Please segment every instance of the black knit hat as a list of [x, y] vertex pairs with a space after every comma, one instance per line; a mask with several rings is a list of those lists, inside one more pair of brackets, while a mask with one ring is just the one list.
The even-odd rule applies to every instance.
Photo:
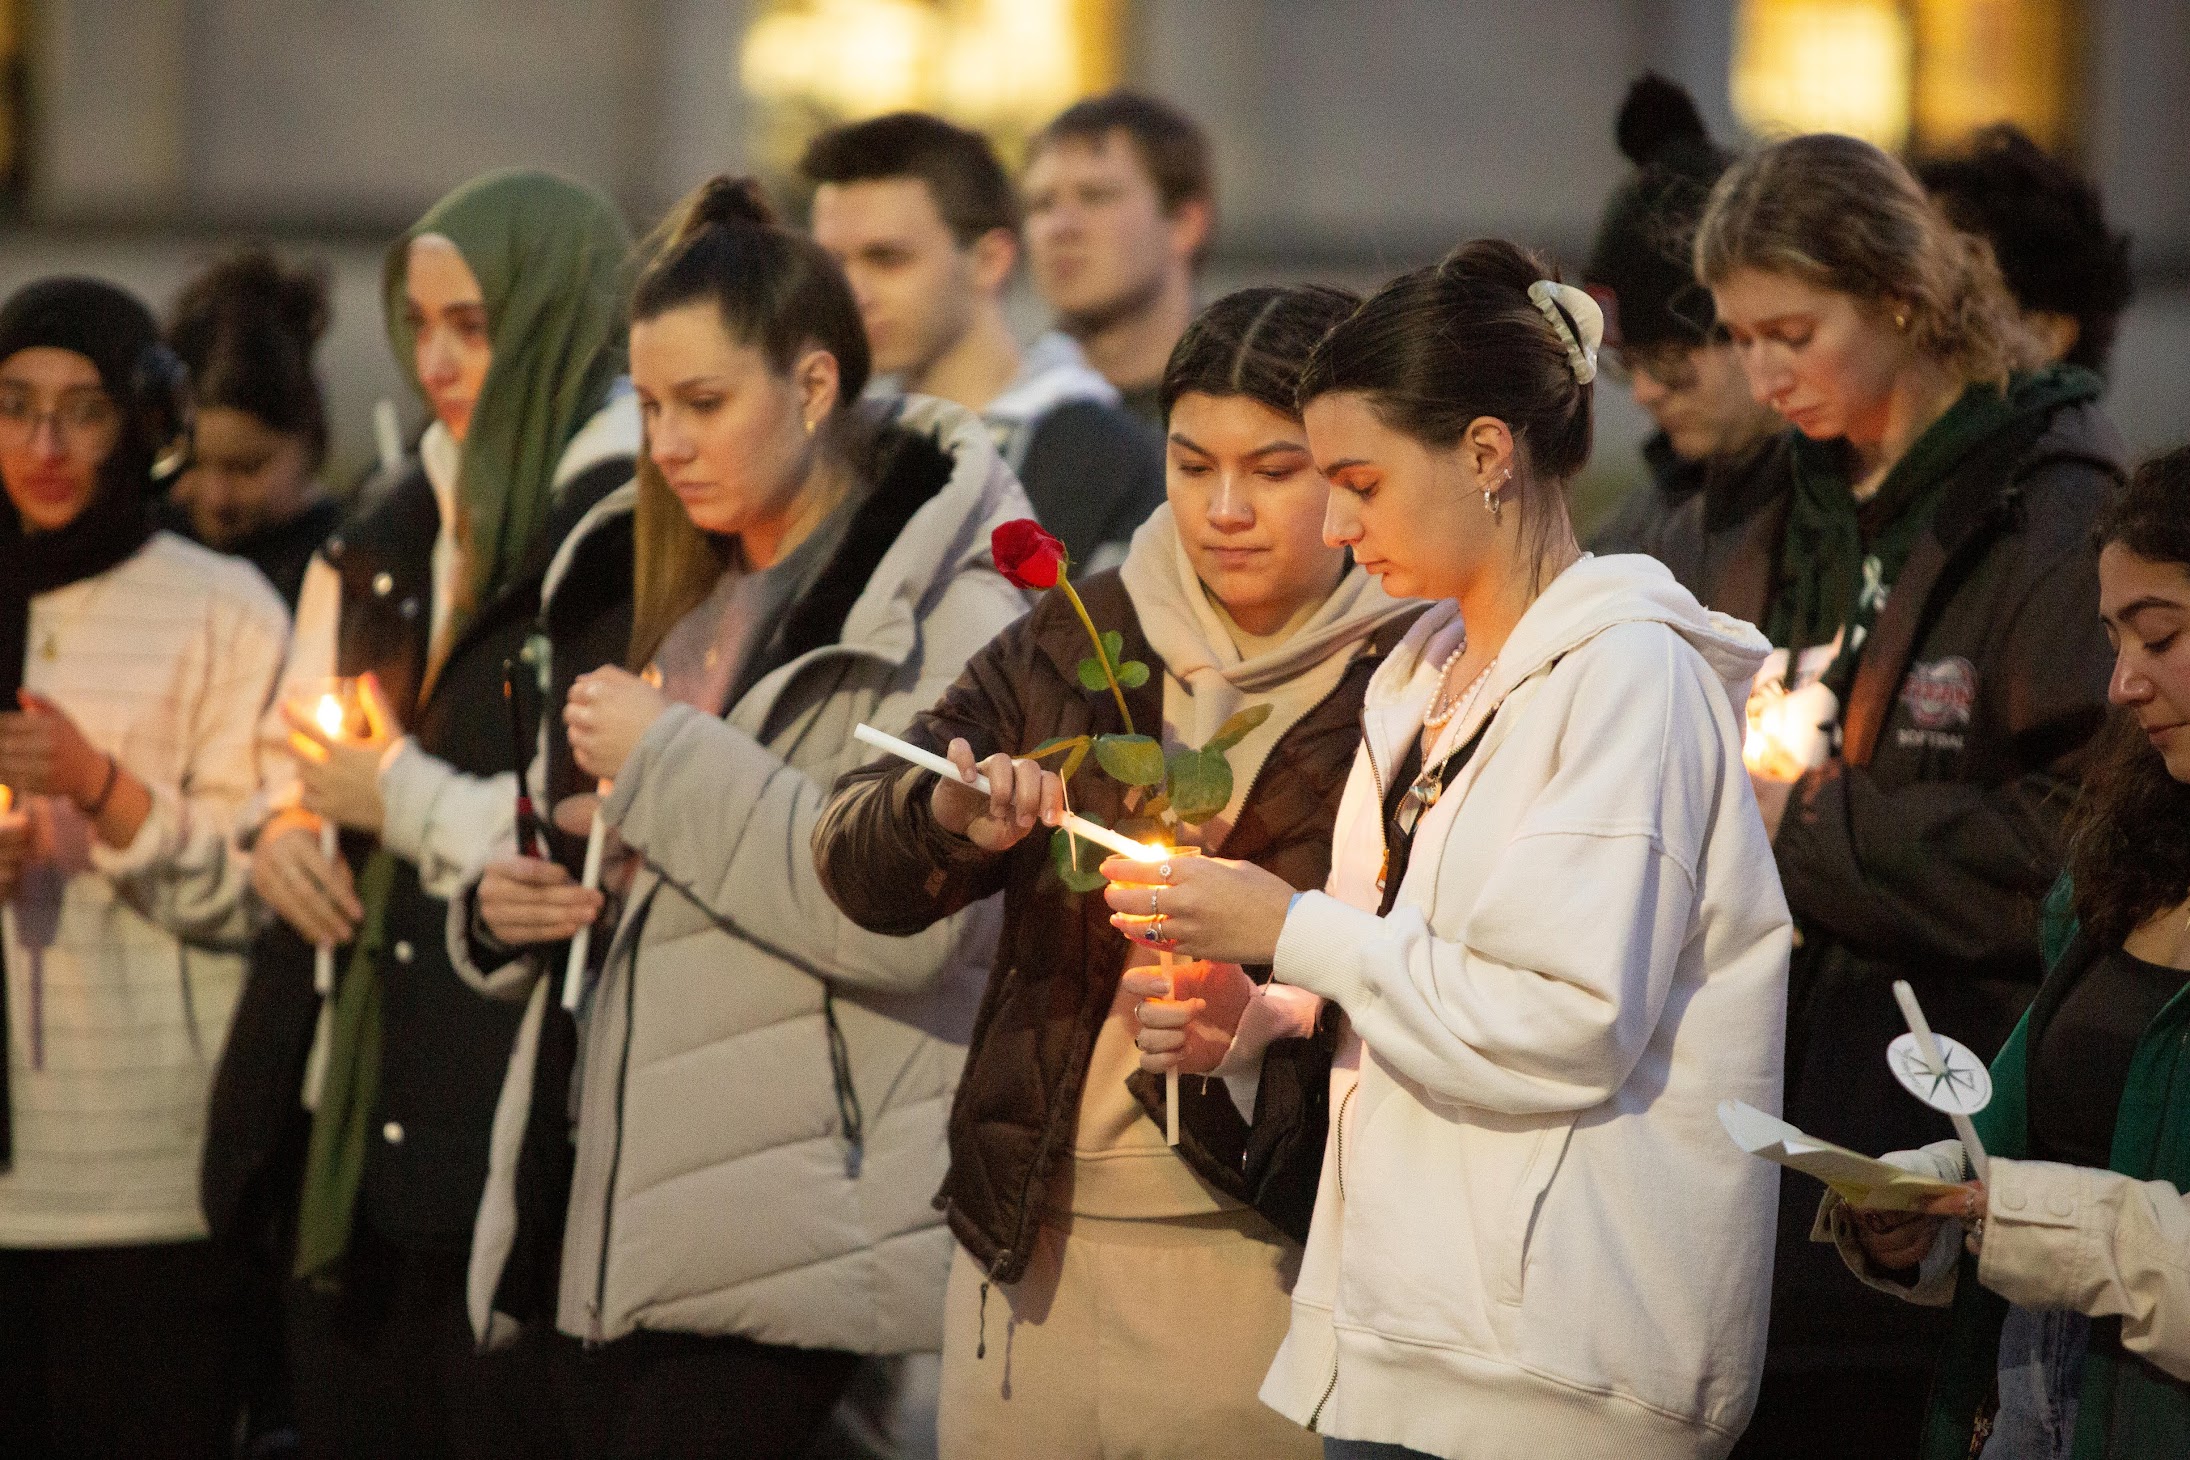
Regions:
[[1613, 342], [1624, 345], [1703, 342], [1716, 320], [1710, 293], [1695, 281], [1690, 256], [1692, 239], [1712, 186], [1730, 163], [1730, 156], [1712, 143], [1694, 101], [1683, 88], [1655, 73], [1646, 73], [1632, 85], [1619, 111], [1616, 132], [1619, 148], [1639, 169], [1609, 199], [1583, 278], [1593, 293], [1609, 297]]
[[115, 483], [131, 482], [141, 490], [151, 482], [155, 459], [188, 428], [187, 372], [163, 342], [152, 314], [131, 294], [102, 280], [60, 276], [35, 282], [14, 293], [0, 308], [0, 363], [27, 348], [48, 347], [71, 351], [89, 359], [124, 417], [124, 431], [102, 474]]

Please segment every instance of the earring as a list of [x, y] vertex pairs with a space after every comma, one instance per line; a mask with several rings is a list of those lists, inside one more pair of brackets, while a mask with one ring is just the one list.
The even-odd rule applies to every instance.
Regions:
[[803, 421], [805, 433], [810, 437], [814, 436], [816, 429], [816, 423], [812, 418], [807, 418]]
[[1897, 330], [1905, 333], [1909, 327], [1910, 319], [1910, 311], [1904, 306], [1895, 313], [1894, 320]]
[[1502, 513], [1502, 500], [1498, 493], [1512, 478], [1512, 468], [1506, 467], [1494, 484], [1483, 489], [1484, 508], [1491, 513], [1495, 525], [1501, 521]]

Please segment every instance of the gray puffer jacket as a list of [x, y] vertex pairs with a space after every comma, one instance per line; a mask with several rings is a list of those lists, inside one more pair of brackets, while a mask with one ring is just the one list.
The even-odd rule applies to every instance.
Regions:
[[[1031, 510], [978, 418], [949, 403], [911, 396], [895, 419], [910, 434], [816, 584], [788, 611], [792, 626], [838, 594], [841, 631], [762, 676], [721, 719], [676, 704], [647, 730], [619, 775], [603, 815], [642, 860], [601, 974], [580, 1015], [575, 1167], [561, 1258], [556, 1327], [574, 1337], [606, 1342], [643, 1328], [882, 1354], [938, 1348], [950, 1238], [931, 1202], [948, 1163], [943, 1131], [998, 929], [998, 907], [987, 902], [910, 939], [870, 935], [837, 912], [814, 874], [810, 837], [835, 778], [870, 758], [849, 732], [861, 720], [900, 732], [949, 685], [971, 655], [1025, 611], [1026, 599], [995, 571], [988, 548], [992, 528]], [[455, 915], [450, 939], [458, 970], [489, 994], [531, 998], [496, 1115], [492, 1156], [471, 1256], [471, 1319], [484, 1344], [508, 1323], [492, 1307], [516, 1229], [516, 1177], [545, 1009], [558, 984], [531, 960], [480, 970]], [[854, 582], [846, 565], [876, 564]]]

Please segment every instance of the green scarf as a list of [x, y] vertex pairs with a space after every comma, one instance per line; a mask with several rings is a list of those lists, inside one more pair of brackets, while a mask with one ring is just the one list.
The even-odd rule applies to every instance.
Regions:
[[474, 608], [488, 602], [517, 564], [552, 505], [553, 473], [570, 440], [607, 399], [614, 379], [625, 372], [625, 311], [630, 235], [611, 203], [589, 188], [541, 171], [503, 171], [476, 178], [442, 199], [391, 247], [384, 266], [384, 306], [388, 336], [399, 365], [418, 389], [413, 332], [406, 317], [408, 247], [424, 234], [446, 237], [456, 246], [479, 284], [488, 314], [493, 356], [462, 447], [458, 492], [467, 518], [470, 576], [463, 605]]
[[360, 877], [359, 892], [364, 911], [360, 934], [336, 993], [324, 1082], [311, 1127], [300, 1205], [293, 1272], [297, 1278], [333, 1285], [351, 1239], [354, 1211], [370, 1137], [369, 1123], [377, 1098], [380, 1067], [382, 989], [376, 965], [386, 943], [385, 918], [396, 858], [384, 849], [375, 851]]
[[1825, 677], [1844, 700], [1863, 644], [1909, 556], [1930, 528], [1945, 488], [1972, 452], [2019, 422], [2037, 423], [2063, 404], [2097, 397], [2101, 387], [2097, 377], [2078, 367], [2056, 366], [2012, 377], [2006, 390], [1974, 383], [1902, 454], [1870, 501], [1858, 504], [1850, 490], [1850, 460], [1845, 443], [1795, 437], [1792, 457], [1795, 485], [1782, 551], [1778, 583], [1764, 629], [1771, 643], [1797, 651], [1826, 642], [1845, 630], [1840, 653]]

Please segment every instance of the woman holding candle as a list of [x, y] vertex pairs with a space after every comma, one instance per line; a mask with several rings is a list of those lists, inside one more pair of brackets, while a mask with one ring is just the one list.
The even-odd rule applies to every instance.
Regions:
[[[1811, 136], [1780, 142], [1736, 163], [1720, 182], [1697, 232], [1695, 259], [1757, 395], [1791, 422], [1794, 489], [1785, 508], [1726, 567], [1751, 585], [1754, 618], [1795, 666], [1766, 680], [1817, 684], [1827, 731], [1786, 779], [1758, 778], [1782, 879], [1803, 938], [1791, 972], [1787, 1118], [1807, 1132], [1861, 1151], [1913, 1147], [1941, 1132], [1937, 1119], [1899, 1088], [1880, 1053], [1903, 1026], [1889, 987], [1907, 978], [1937, 1030], [1991, 1058], [2039, 984], [2038, 910], [2066, 855], [2062, 827], [2085, 744], [2104, 716], [2107, 648], [2100, 626], [2091, 524], [2121, 476], [2121, 446], [2097, 403], [2100, 380], [2075, 366], [2041, 368], [1984, 244], [1955, 232], [1899, 162], [1849, 137]], [[1768, 1377], [1746, 1450], [1772, 1457], [1866, 1449], [1890, 1455], [1914, 1433], [1942, 1325], [1937, 1316], [1848, 1284], [1827, 1252], [1810, 1244], [1811, 1194], [1788, 1182], [1782, 1193]]]
[[1346, 1021], [1332, 1077], [1331, 1138], [1287, 1337], [1261, 1390], [1266, 1403], [1324, 1436], [1328, 1456], [1723, 1455], [1745, 1422], [1762, 1354], [1774, 1171], [1727, 1142], [1713, 1111], [1727, 1097], [1775, 1107], [1789, 926], [1741, 759], [1737, 700], [1766, 650], [1748, 626], [1706, 612], [1652, 559], [1579, 555], [1560, 490], [1587, 456], [1600, 317], [1592, 300], [1510, 243], [1482, 240], [1388, 285], [1319, 344], [1300, 385], [1309, 449], [1332, 485], [1325, 533], [1394, 592], [1439, 600], [1375, 672], [1333, 837], [1329, 891], [1300, 892], [1265, 869], [1222, 857], [1104, 864], [1115, 923], [1199, 957], [1275, 966], [1239, 1017], [1212, 1004], [1203, 1016], [1238, 1033], [1189, 1048], [1187, 1067], [1227, 1073], [1253, 1058], [1269, 1030], [1306, 1027], [1319, 995]]
[[[2118, 711], [2098, 744], [2069, 824], [2068, 880], [2048, 907], [2046, 982], [1993, 1067], [1993, 1100], [1974, 1120], [1989, 1157], [1989, 1180], [1937, 1200], [1927, 1215], [1855, 1212], [1828, 1196], [1818, 1224], [1865, 1283], [1921, 1304], [1953, 1304], [1953, 1333], [1933, 1385], [1924, 1455], [1969, 1457], [1978, 1426], [1989, 1427], [1985, 1460], [2117, 1460], [2190, 1451], [2190, 1283], [2180, 1257], [2190, 1244], [2190, 1082], [2181, 1078], [2190, 986], [2190, 451], [2180, 450], [2142, 466], [2099, 525], [2099, 611], [2115, 650], [2109, 694]], [[1967, 1176], [1962, 1144], [1948, 1140], [1894, 1159], [1947, 1181]]]
[[[957, 1246], [946, 1313], [940, 1438], [945, 1456], [1135, 1454], [1209, 1457], [1314, 1454], [1314, 1441], [1257, 1403], [1253, 1392], [1278, 1341], [1319, 1169], [1332, 1038], [1308, 1022], [1238, 1080], [1186, 1086], [1178, 1148], [1166, 1146], [1160, 1081], [1136, 1079], [1134, 1005], [1169, 990], [1154, 953], [1117, 935], [1099, 898], [1067, 891], [1052, 868], [1047, 831], [1064, 805], [1056, 773], [1020, 756], [1049, 739], [1129, 729], [1109, 693], [1089, 693], [1077, 673], [1089, 640], [1061, 592], [976, 656], [909, 738], [989, 780], [990, 794], [893, 760], [863, 768], [841, 782], [814, 845], [831, 897], [865, 927], [909, 934], [1001, 890], [1006, 923], [951, 1122], [951, 1167], [942, 1192]], [[1260, 288], [1230, 295], [1204, 311], [1175, 348], [1164, 376], [1168, 502], [1136, 533], [1124, 566], [1075, 585], [1096, 625], [1122, 635], [1121, 660], [1146, 660], [1158, 673], [1124, 697], [1132, 726], [1172, 746], [1202, 747], [1240, 709], [1260, 703], [1270, 715], [1234, 749], [1231, 804], [1188, 832], [1198, 847], [1251, 861], [1290, 887], [1320, 886], [1365, 684], [1413, 614], [1321, 538], [1325, 490], [1292, 400], [1307, 352], [1359, 301], [1333, 288]], [[1256, 982], [1236, 964], [1179, 966], [1179, 996], [1236, 1011]], [[1121, 784], [1087, 774], [1074, 779], [1073, 806], [1112, 822], [1125, 814]]]
[[[943, 1122], [996, 924], [975, 908], [908, 939], [864, 933], [828, 906], [809, 845], [830, 783], [868, 754], [851, 736], [860, 722], [900, 728], [978, 648], [1025, 609], [987, 551], [992, 529], [1029, 509], [976, 416], [937, 400], [859, 404], [869, 360], [857, 304], [836, 265], [810, 239], [774, 223], [754, 184], [713, 179], [664, 222], [633, 294], [630, 354], [648, 436], [635, 522], [637, 592], [629, 663], [659, 670], [660, 683], [611, 667], [579, 678], [562, 713], [578, 768], [614, 783], [600, 814], [630, 858], [622, 915], [579, 1010], [576, 1086], [569, 1096], [536, 1084], [535, 1050], [560, 989], [563, 960], [541, 952], [594, 920], [603, 902], [556, 863], [511, 855], [489, 863], [451, 941], [469, 976], [490, 992], [531, 1001], [509, 1069], [473, 1255], [473, 1322], [488, 1342], [543, 1275], [562, 1361], [560, 1408], [578, 1453], [606, 1456], [799, 1456], [865, 1356], [935, 1348], [949, 1240], [929, 1202], [943, 1167]], [[527, 1133], [545, 1129], [574, 1166], [566, 1201], [544, 1215], [528, 1197]], [[561, 1229], [544, 1275], [525, 1270], [542, 1221]], [[499, 943], [534, 955], [498, 966]]]
[[141, 303], [109, 284], [53, 278], [18, 291], [0, 315], [0, 787], [0, 879], [0, 1040], [6, 1048], [0, 1127], [0, 1454], [225, 1456], [237, 1407], [234, 1344], [240, 1276], [210, 1242], [195, 1190], [208, 1087], [238, 996], [252, 923], [245, 864], [228, 833], [260, 779], [254, 728], [278, 669], [287, 623], [278, 599], [251, 567], [153, 529], [152, 487], [180, 462], [187, 382]]
[[[304, 1098], [316, 1101], [296, 1218], [289, 1328], [298, 1420], [309, 1448], [326, 1454], [519, 1455], [561, 1453], [543, 1421], [545, 1364], [538, 1342], [479, 1356], [464, 1317], [464, 1277], [497, 1094], [518, 1024], [515, 1010], [474, 997], [445, 958], [446, 898], [513, 820], [516, 782], [504, 669], [534, 635], [549, 560], [596, 504], [632, 477], [638, 414], [623, 377], [622, 272], [630, 238], [612, 206], [595, 192], [548, 174], [504, 171], [473, 180], [438, 203], [389, 251], [384, 280], [389, 342], [434, 412], [414, 468], [368, 492], [305, 575], [293, 648], [266, 736], [295, 749], [297, 801], [258, 836], [253, 882], [289, 925], [267, 938], [216, 1102], [228, 1141], [207, 1164], [208, 1201], [242, 1223], [279, 1199], [270, 1186], [313, 1043], [310, 944], [341, 942], [340, 979]], [[328, 736], [309, 711], [327, 677], [371, 674], [394, 726], [387, 734]], [[345, 857], [321, 855], [321, 817], [344, 827]]]

